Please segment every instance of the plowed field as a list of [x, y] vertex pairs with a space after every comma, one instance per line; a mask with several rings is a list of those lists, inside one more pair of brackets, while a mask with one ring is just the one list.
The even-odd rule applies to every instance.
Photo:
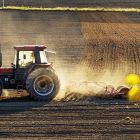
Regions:
[[43, 102], [21, 101], [16, 103], [14, 99], [12, 102], [6, 102], [0, 103], [0, 138], [3, 139], [5, 138], [14, 139], [62, 139], [66, 140], [73, 139], [73, 140], [78, 139], [82, 140], [93, 139], [122, 139], [138, 140], [140, 136], [139, 132], [140, 118], [139, 106], [138, 103], [130, 102], [122, 100], [122, 101], [97, 100], [90, 102], [81, 102], [75, 103], [77, 102], [59, 103], [50, 103], [48, 104]]
[[[0, 42], [3, 54], [3, 66], [10, 66], [13, 59], [14, 53], [12, 48], [14, 45], [31, 44], [47, 44], [49, 50], [53, 50], [57, 52], [54, 65], [61, 79], [62, 85], [66, 80], [73, 79], [77, 81], [92, 79], [96, 78], [102, 82], [109, 82], [114, 85], [117, 83], [121, 84], [127, 74], [131, 72], [135, 72], [139, 74], [140, 64], [140, 13], [125, 13], [103, 12], [57, 12], [25, 11], [0, 11]], [[88, 101], [81, 101], [75, 102], [71, 101], [67, 102], [57, 102], [53, 101], [50, 103], [32, 101], [28, 98], [14, 99], [3, 99], [0, 103], [0, 139], [49, 139], [74, 139], [72, 140], [78, 139], [82, 140], [89, 139], [104, 139], [122, 139], [139, 140], [140, 136], [140, 115], [139, 102], [131, 102], [124, 100], [95, 99]], [[80, 74], [76, 77], [77, 73]], [[135, 6], [139, 6], [137, 3]]]

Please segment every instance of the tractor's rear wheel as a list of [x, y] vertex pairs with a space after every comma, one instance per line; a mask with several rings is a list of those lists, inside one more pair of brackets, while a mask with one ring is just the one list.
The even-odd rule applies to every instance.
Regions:
[[53, 69], [47, 68], [39, 68], [41, 69], [37, 69], [30, 73], [28, 77], [27, 76], [26, 85], [27, 91], [28, 91], [31, 97], [32, 98], [36, 100], [45, 100], [50, 101], [56, 96], [58, 92], [60, 87], [60, 83], [58, 77], [55, 73]]

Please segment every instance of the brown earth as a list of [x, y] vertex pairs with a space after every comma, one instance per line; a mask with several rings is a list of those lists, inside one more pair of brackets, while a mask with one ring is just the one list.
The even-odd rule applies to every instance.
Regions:
[[44, 102], [24, 101], [22, 98], [22, 101], [15, 102], [15, 98], [14, 100], [6, 101], [0, 103], [0, 138], [3, 139], [51, 139], [49, 140], [58, 139], [67, 140], [72, 139], [89, 140], [96, 139], [100, 140], [109, 139], [113, 139], [111, 140], [118, 139], [122, 140], [125, 139], [134, 140], [138, 140], [140, 136], [139, 131], [140, 117], [139, 107], [139, 103], [117, 100], [113, 101], [109, 100], [95, 100], [91, 102], [78, 102], [56, 103], [52, 103], [54, 102], [48, 104]]
[[[140, 18], [139, 13], [124, 13], [102, 12], [41, 12], [37, 11], [32, 12], [22, 11], [0, 11], [0, 23], [1, 27], [0, 32], [0, 41], [4, 52], [3, 55], [3, 66], [9, 66], [9, 65], [13, 59], [13, 55], [12, 46], [21, 44], [47, 44], [49, 50], [53, 50], [57, 52], [55, 64], [59, 70], [62, 67], [64, 67], [63, 71], [67, 71], [67, 67], [69, 70], [74, 72], [74, 68], [80, 63], [81, 59], [83, 64], [95, 72], [103, 72], [107, 70], [111, 71], [120, 69], [119, 70], [126, 73], [135, 72], [139, 74], [139, 54], [140, 38], [139, 40], [140, 32]], [[6, 56], [9, 51], [12, 55], [7, 58]]]
[[[3, 66], [8, 68], [13, 60], [14, 52], [12, 48], [14, 45], [35, 44], [45, 44], [48, 46], [48, 50], [52, 50], [57, 52], [55, 57], [55, 61], [54, 66], [61, 78], [61, 83], [72, 81], [82, 81], [89, 80], [98, 81], [100, 78], [100, 82], [108, 82], [108, 84], [112, 84], [112, 82], [116, 81], [115, 86], [119, 86], [120, 84], [124, 84], [124, 80], [125, 76], [129, 73], [135, 73], [139, 74], [139, 54], [140, 38], [139, 40], [140, 32], [140, 17], [139, 13], [101, 12], [51, 12], [43, 11], [45, 12], [37, 11], [1, 11], [0, 16], [1, 20], [0, 21], [1, 28], [0, 29], [0, 43], [2, 48], [3, 54]], [[6, 55], [10, 53], [12, 55]], [[71, 74], [69, 77], [69, 72]]]
[[[43, 7], [122, 7], [137, 8], [135, 7], [139, 8], [140, 2], [139, 0], [5, 0], [5, 5], [8, 6], [26, 6]], [[0, 5], [2, 5], [2, 1], [0, 1]]]
[[129, 73], [134, 72], [140, 74], [139, 71], [140, 67], [139, 66], [140, 50], [139, 45], [140, 47], [140, 24], [135, 23], [123, 14], [121, 13], [114, 13], [112, 12], [108, 13], [104, 13], [101, 12], [97, 13], [88, 13], [88, 16], [86, 13], [82, 13], [81, 16], [81, 26], [82, 31], [87, 43], [87, 50], [85, 56], [84, 58], [83, 56], [83, 62], [87, 63], [87, 65], [95, 71], [103, 71], [107, 69], [114, 71], [118, 70], [123, 72], [125, 73]]
[[[140, 38], [139, 40], [140, 32], [140, 13], [123, 13], [101, 12], [66, 12], [16, 11], [0, 11], [0, 41], [3, 53], [3, 66], [9, 66], [13, 59], [13, 51], [12, 47], [15, 45], [24, 44], [47, 44], [48, 48], [57, 51], [55, 65], [63, 84], [67, 79], [72, 78], [77, 81], [81, 80], [87, 80], [87, 77], [93, 80], [92, 73], [100, 73], [102, 83], [107, 77], [109, 79], [108, 73], [102, 78], [102, 73], [105, 73], [107, 69], [113, 78], [112, 84], [115, 84], [116, 80], [122, 81], [126, 74], [130, 72], [137, 72], [139, 75], [139, 54]], [[132, 140], [135, 139], [139, 139], [140, 135], [139, 133], [140, 119], [139, 102], [129, 102], [125, 100], [112, 100], [94, 99], [90, 101], [76, 102], [53, 102], [49, 103], [32, 101], [28, 98], [14, 99], [4, 99], [0, 103], [0, 139], [7, 139], [52, 139], [128, 139]], [[73, 75], [79, 66], [78, 73], [81, 73], [80, 78]], [[88, 71], [82, 72], [82, 67], [86, 67]], [[117, 74], [115, 78], [113, 77], [118, 69], [121, 73]], [[68, 74], [65, 75], [64, 71], [67, 71]]]

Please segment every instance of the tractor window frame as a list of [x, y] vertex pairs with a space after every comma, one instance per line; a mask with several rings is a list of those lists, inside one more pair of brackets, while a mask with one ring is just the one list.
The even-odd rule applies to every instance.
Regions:
[[48, 62], [47, 57], [45, 51], [41, 51], [39, 52], [40, 58], [40, 60], [42, 64], [47, 64]]
[[[34, 51], [17, 51], [17, 56], [16, 60], [17, 60], [16, 64], [16, 68], [26, 68], [28, 65], [36, 63], [35, 62]], [[31, 61], [28, 61], [27, 56], [25, 52], [29, 52], [27, 53], [31, 52], [29, 55], [33, 54], [32, 59], [28, 59]], [[20, 53], [24, 53], [21, 55], [22, 58], [20, 60], [20, 55]], [[26, 55], [26, 57], [25, 62], [23, 56]], [[20, 65], [20, 61], [21, 60], [22, 60], [21, 63], [22, 62]], [[29, 57], [29, 56], [28, 55], [28, 57]], [[31, 56], [30, 55], [30, 57], [31, 57]]]

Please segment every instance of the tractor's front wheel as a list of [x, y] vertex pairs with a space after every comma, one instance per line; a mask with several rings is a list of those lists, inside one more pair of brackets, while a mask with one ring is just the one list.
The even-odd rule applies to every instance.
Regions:
[[60, 87], [60, 83], [58, 77], [55, 73], [54, 70], [53, 70], [49, 68], [40, 68], [35, 70], [31, 73], [29, 75], [27, 78], [26, 82], [26, 86], [27, 90], [29, 93], [31, 97], [32, 98], [36, 100], [45, 100], [50, 101], [56, 96], [58, 92]]

